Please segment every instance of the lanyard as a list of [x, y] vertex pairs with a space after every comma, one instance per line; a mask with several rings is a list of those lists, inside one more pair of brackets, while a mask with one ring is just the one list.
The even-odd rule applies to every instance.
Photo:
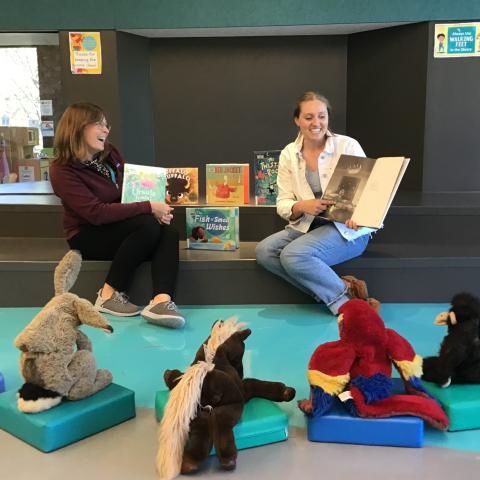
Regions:
[[111, 166], [107, 163], [105, 163], [105, 164], [108, 169], [109, 170], [112, 182], [118, 187], [116, 180], [116, 176], [115, 172]]

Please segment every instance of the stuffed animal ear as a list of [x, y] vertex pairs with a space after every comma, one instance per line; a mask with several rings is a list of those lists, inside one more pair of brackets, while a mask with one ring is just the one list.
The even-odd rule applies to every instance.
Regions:
[[82, 258], [80, 252], [76, 250], [69, 250], [64, 256], [55, 269], [54, 278], [55, 296], [68, 292], [74, 284], [78, 276], [81, 266]]
[[248, 338], [252, 332], [251, 329], [247, 329], [241, 330], [235, 334], [243, 341], [247, 339], [245, 338]]
[[434, 324], [440, 326], [444, 326], [448, 324], [449, 312], [440, 312], [435, 319]]

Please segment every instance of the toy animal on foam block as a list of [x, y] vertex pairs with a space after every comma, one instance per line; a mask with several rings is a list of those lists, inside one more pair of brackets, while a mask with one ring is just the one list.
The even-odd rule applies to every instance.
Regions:
[[451, 307], [448, 312], [443, 312], [436, 317], [435, 324], [448, 326], [448, 334], [443, 338], [438, 356], [424, 358], [423, 379], [447, 387], [451, 384], [465, 384], [480, 383], [480, 340], [479, 336], [480, 324], [480, 299], [468, 293], [461, 293], [454, 296], [451, 303]]
[[198, 470], [214, 446], [222, 469], [231, 470], [235, 468], [237, 453], [233, 431], [233, 427], [239, 422], [245, 404], [250, 398], [260, 397], [279, 402], [292, 400], [296, 390], [279, 382], [271, 382], [254, 379], [243, 379], [243, 356], [245, 349], [244, 341], [251, 334], [251, 330], [243, 328], [245, 324], [237, 323], [235, 319], [224, 321], [217, 321], [212, 327], [210, 336], [198, 350], [194, 361], [184, 374], [178, 370], [167, 370], [164, 375], [165, 381], [171, 392], [159, 429], [159, 448], [157, 456], [157, 469], [161, 479], [172, 479], [180, 473], [192, 473]]
[[25, 382], [18, 392], [18, 407], [21, 412], [34, 413], [49, 409], [59, 404], [64, 397], [73, 400], [85, 398], [108, 386], [112, 381], [112, 374], [106, 369], [97, 369], [90, 340], [79, 328], [82, 324], [102, 329], [109, 333], [114, 330], [89, 301], [69, 292], [77, 277], [81, 266], [81, 254], [71, 249], [63, 258], [55, 270], [54, 279], [55, 295], [33, 319], [17, 337], [14, 345], [21, 350], [20, 369]]
[[[322, 415], [328, 411], [332, 404], [335, 396], [339, 397], [351, 414], [362, 417], [377, 418], [399, 415], [413, 415], [423, 418], [433, 426], [445, 430], [448, 425], [448, 419], [438, 403], [429, 397], [419, 381], [422, 371], [422, 361], [405, 338], [393, 330], [386, 328], [381, 318], [364, 300], [352, 299], [340, 307], [338, 317], [340, 340], [326, 343], [319, 346], [312, 355], [308, 368], [308, 378], [311, 388], [310, 400], [299, 401], [299, 408], [309, 415]], [[392, 394], [392, 362], [400, 373], [408, 394]]]

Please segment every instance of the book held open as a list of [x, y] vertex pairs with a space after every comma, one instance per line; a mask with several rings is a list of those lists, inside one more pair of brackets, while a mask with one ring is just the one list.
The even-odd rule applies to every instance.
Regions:
[[320, 216], [329, 220], [344, 223], [350, 218], [358, 225], [377, 229], [382, 227], [384, 219], [392, 202], [410, 159], [403, 157], [381, 157], [377, 159], [347, 155], [341, 155], [322, 198], [326, 200], [331, 200], [336, 203], [331, 206]]

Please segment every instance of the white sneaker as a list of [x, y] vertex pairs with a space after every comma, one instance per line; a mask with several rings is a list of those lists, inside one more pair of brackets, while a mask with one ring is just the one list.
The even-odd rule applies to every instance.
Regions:
[[128, 296], [124, 293], [116, 291], [113, 294], [110, 298], [105, 300], [101, 296], [101, 290], [99, 290], [95, 304], [95, 308], [100, 312], [122, 317], [133, 316], [140, 314], [141, 308], [135, 305], [128, 300]]
[[154, 324], [171, 328], [182, 328], [185, 324], [185, 318], [178, 310], [175, 303], [171, 300], [166, 302], [161, 302], [154, 304], [152, 302], [142, 310], [141, 315], [148, 322]]

